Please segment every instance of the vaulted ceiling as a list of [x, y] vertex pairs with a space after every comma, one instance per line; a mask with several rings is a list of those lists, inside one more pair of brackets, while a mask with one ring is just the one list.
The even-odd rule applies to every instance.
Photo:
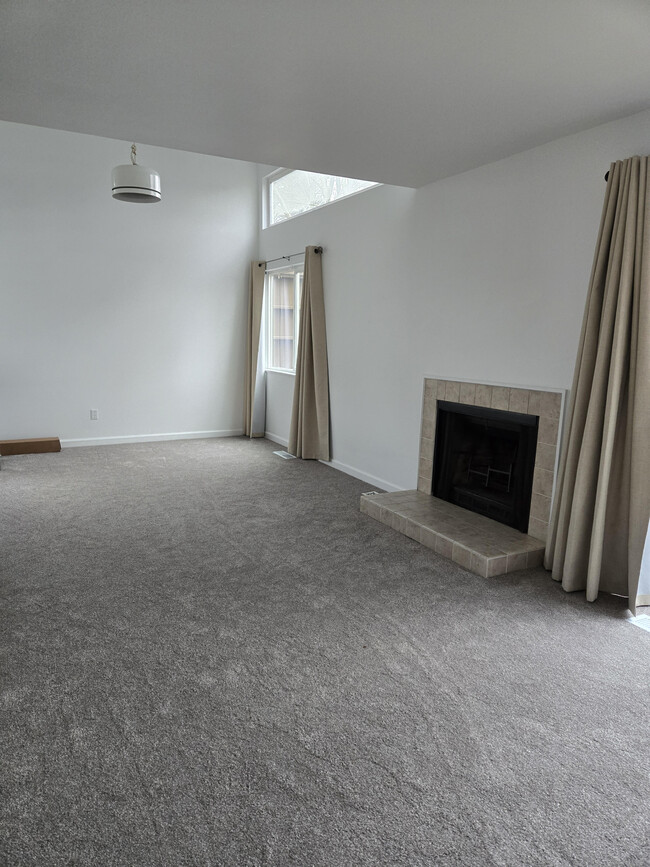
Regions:
[[246, 160], [417, 187], [576, 131], [650, 107], [650, 4], [645, 0], [4, 0], [0, 5], [0, 119]]

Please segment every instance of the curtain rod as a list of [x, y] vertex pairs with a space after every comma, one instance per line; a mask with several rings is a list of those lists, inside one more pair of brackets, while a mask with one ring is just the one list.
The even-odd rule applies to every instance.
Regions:
[[[304, 255], [304, 251], [301, 252], [284, 256], [258, 263], [258, 267], [262, 267], [263, 265], [267, 265], [274, 262], [279, 261], [285, 260], [289, 263], [291, 258], [298, 256]], [[320, 247], [315, 247], [315, 253], [322, 254], [324, 248]]]

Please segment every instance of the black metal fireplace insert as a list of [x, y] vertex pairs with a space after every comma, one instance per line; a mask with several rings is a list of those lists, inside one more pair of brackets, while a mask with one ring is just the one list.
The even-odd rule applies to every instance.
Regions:
[[438, 401], [432, 492], [435, 496], [513, 527], [527, 533], [531, 500], [537, 440], [538, 416], [529, 415], [443, 401]]

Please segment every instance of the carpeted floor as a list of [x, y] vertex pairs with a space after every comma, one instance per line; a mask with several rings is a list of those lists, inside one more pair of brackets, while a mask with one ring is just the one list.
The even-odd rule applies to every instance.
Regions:
[[3, 458], [0, 476], [0, 575], [2, 579], [1, 865], [181, 866], [186, 865], [351, 865], [586, 865], [650, 865], [649, 710], [650, 634], [626, 622], [624, 601], [609, 596], [589, 605], [581, 594], [568, 595], [541, 569], [485, 581], [359, 513], [359, 494], [369, 486], [316, 462], [284, 461], [272, 454], [275, 444], [238, 438], [63, 450], [61, 454]]

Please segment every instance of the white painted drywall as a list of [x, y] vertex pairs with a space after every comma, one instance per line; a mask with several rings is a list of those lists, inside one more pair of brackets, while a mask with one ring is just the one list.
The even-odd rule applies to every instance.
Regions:
[[266, 371], [266, 437], [285, 446], [288, 444], [290, 421], [295, 378], [293, 374], [275, 371]]
[[[257, 168], [252, 164], [153, 147], [138, 147], [138, 161], [161, 172], [163, 201], [154, 205], [123, 204], [111, 198], [110, 177], [114, 165], [130, 161], [130, 143], [16, 124], [0, 123], [0, 234], [2, 246], [0, 309], [0, 438], [58, 436], [66, 440], [196, 432], [241, 431], [248, 268], [257, 243]], [[99, 409], [99, 421], [90, 421], [89, 409]]]
[[[383, 186], [262, 231], [259, 257], [267, 259], [300, 250], [308, 244], [322, 244], [330, 374], [333, 465], [387, 488], [415, 488], [423, 376], [427, 375], [526, 386], [570, 388], [605, 188], [603, 177], [611, 161], [650, 150], [650, 111], [547, 144], [501, 161], [416, 190]], [[267, 410], [277, 429], [291, 410], [286, 395], [270, 390]]]

